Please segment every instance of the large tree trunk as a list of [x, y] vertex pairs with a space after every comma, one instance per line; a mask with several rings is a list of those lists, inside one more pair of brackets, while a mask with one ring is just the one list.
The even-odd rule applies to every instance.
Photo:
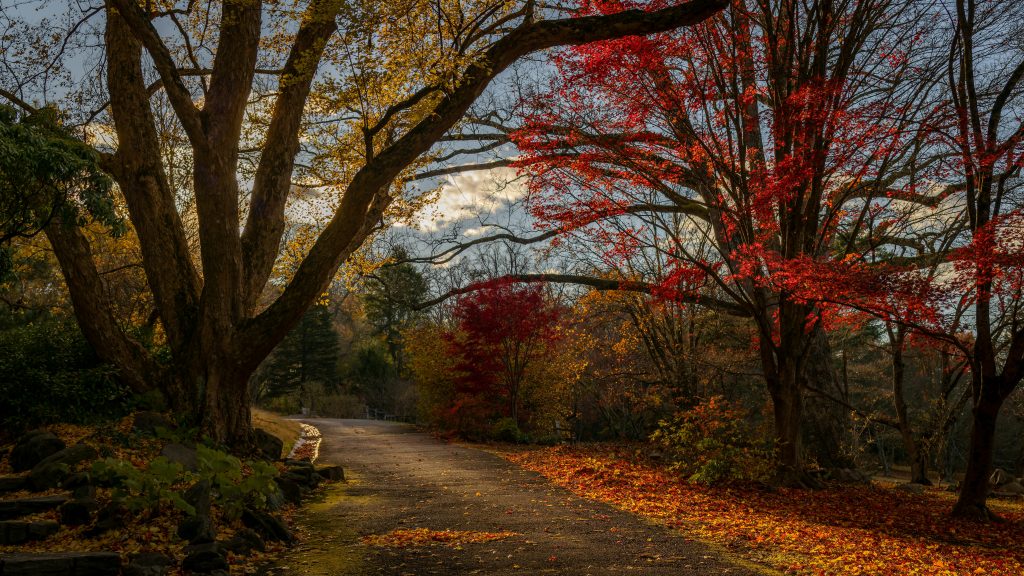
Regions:
[[[801, 383], [795, 362], [784, 362], [773, 372], [765, 372], [773, 410], [775, 442], [775, 474], [773, 482], [781, 486], [808, 488], [819, 488], [821, 484], [806, 474], [802, 445], [803, 400]], [[775, 367], [774, 363], [768, 367]]]
[[933, 485], [932, 481], [929, 479], [928, 474], [929, 465], [927, 452], [920, 447], [916, 442], [915, 445], [915, 451], [908, 454], [911, 467], [911, 483], [919, 484], [927, 486]]
[[246, 451], [251, 448], [253, 441], [248, 386], [248, 375], [220, 364], [209, 364], [201, 377], [202, 381], [197, 383], [205, 386], [205, 395], [203, 409], [202, 430], [218, 442], [232, 447], [237, 450]]
[[849, 404], [848, 392], [841, 384], [833, 365], [832, 350], [827, 334], [823, 328], [817, 325], [811, 335], [805, 363], [805, 381], [809, 392], [803, 399], [804, 449], [822, 467], [835, 468], [853, 468], [854, 443], [850, 413], [844, 404]]
[[802, 400], [799, 390], [795, 386], [795, 380], [792, 375], [782, 374], [776, 382], [769, 381], [769, 390], [773, 406], [777, 462], [777, 475], [782, 484], [799, 484], [799, 477], [803, 470], [803, 461], [801, 436]]
[[[995, 443], [995, 432], [998, 415], [1003, 401], [998, 395], [991, 393], [980, 396], [972, 411], [972, 427], [969, 445], [967, 468], [953, 512], [954, 516], [983, 520], [989, 520], [998, 518], [987, 506], [987, 498], [989, 490], [989, 477], [991, 473]], [[982, 386], [982, 392], [990, 390], [993, 386]]]

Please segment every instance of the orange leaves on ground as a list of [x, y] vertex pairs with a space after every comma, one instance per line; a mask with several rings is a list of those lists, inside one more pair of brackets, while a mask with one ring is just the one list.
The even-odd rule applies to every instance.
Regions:
[[424, 546], [440, 544], [455, 546], [472, 543], [481, 543], [504, 539], [519, 535], [511, 531], [490, 532], [441, 530], [439, 531], [426, 528], [415, 528], [413, 529], [398, 529], [382, 535], [371, 535], [363, 537], [361, 541], [365, 544], [373, 546], [392, 547]]
[[949, 576], [961, 574], [1024, 575], [1024, 505], [995, 500], [990, 505], [1008, 521], [990, 525], [950, 519], [949, 514], [955, 494], [934, 490], [915, 495], [877, 486], [845, 486], [816, 491], [722, 487], [711, 488], [690, 484], [660, 466], [607, 447], [556, 447], [504, 453], [505, 458], [542, 475], [584, 497], [607, 502], [629, 511], [659, 521], [697, 539], [719, 543], [751, 559], [791, 573], [820, 575], [833, 574], [895, 574]]

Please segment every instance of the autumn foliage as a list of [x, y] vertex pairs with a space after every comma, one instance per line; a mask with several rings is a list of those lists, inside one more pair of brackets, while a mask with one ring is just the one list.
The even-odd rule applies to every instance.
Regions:
[[458, 298], [452, 309], [452, 326], [432, 330], [422, 326], [407, 332], [412, 369], [422, 389], [427, 419], [441, 428], [472, 437], [492, 436], [511, 441], [519, 440], [522, 429], [529, 428], [545, 393], [554, 348], [559, 340], [559, 308], [546, 296], [543, 285], [521, 285], [497, 281]]
[[995, 506], [1011, 523], [987, 524], [950, 520], [947, 513], [954, 494], [931, 489], [920, 496], [881, 486], [838, 486], [812, 492], [737, 486], [711, 488], [689, 483], [667, 469], [635, 455], [636, 446], [592, 447], [563, 447], [505, 452], [506, 459], [539, 473], [583, 497], [604, 501], [678, 530], [691, 537], [717, 543], [748, 558], [789, 573], [818, 575], [889, 574], [952, 576], [965, 574], [1014, 575], [1024, 573], [1024, 550], [1019, 546], [1024, 536], [1024, 509], [1019, 502], [994, 502]]
[[414, 528], [412, 529], [397, 529], [385, 534], [364, 536], [361, 540], [364, 544], [381, 547], [401, 547], [438, 545], [457, 546], [473, 543], [481, 543], [504, 539], [519, 535], [509, 531], [491, 532], [444, 530], [433, 530], [426, 528]]

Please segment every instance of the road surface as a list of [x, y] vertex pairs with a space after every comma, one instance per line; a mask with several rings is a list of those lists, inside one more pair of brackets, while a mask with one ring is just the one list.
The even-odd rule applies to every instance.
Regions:
[[[297, 519], [300, 541], [270, 573], [290, 576], [401, 575], [510, 575], [561, 574], [578, 576], [630, 574], [660, 576], [730, 574], [735, 576], [762, 573], [740, 565], [722, 553], [628, 513], [597, 502], [583, 499], [486, 451], [444, 443], [403, 424], [364, 420], [305, 419], [323, 434], [319, 463], [343, 465], [349, 483], [336, 485], [301, 511]], [[392, 548], [367, 546], [359, 538], [405, 528], [492, 532], [511, 531], [518, 535], [502, 540], [453, 546], [440, 545]]]

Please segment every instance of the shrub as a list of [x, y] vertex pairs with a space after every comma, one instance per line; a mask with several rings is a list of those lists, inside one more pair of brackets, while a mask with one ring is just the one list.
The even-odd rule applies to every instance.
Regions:
[[118, 418], [129, 411], [131, 398], [129, 390], [116, 380], [114, 368], [100, 362], [73, 322], [48, 319], [0, 331], [0, 413], [4, 414], [3, 424], [8, 432], [16, 433], [32, 427], [55, 422], [92, 423]]
[[666, 450], [672, 463], [672, 468], [687, 476], [691, 481], [706, 484], [737, 480], [758, 481], [766, 478], [770, 470], [771, 443], [749, 423], [748, 416], [742, 409], [726, 401], [720, 396], [713, 396], [705, 402], [683, 412], [678, 413], [670, 420], [662, 422], [650, 438]]
[[116, 485], [115, 497], [121, 499], [130, 510], [137, 512], [155, 512], [168, 503], [188, 515], [194, 515], [196, 511], [181, 495], [183, 489], [196, 482], [209, 481], [212, 489], [212, 503], [218, 507], [226, 518], [233, 519], [240, 517], [244, 508], [250, 506], [259, 509], [265, 508], [269, 497], [277, 491], [274, 479], [279, 473], [273, 464], [262, 461], [243, 461], [222, 451], [200, 445], [196, 448], [198, 465], [197, 472], [188, 472], [179, 464], [171, 462], [162, 456], [154, 459], [145, 469], [137, 468], [130, 461], [108, 458], [92, 463], [92, 473], [98, 480]]
[[129, 461], [112, 458], [108, 458], [94, 462], [91, 470], [94, 477], [100, 481], [117, 485], [113, 496], [121, 500], [130, 511], [137, 512], [155, 512], [165, 504], [169, 504], [191, 516], [195, 513], [194, 507], [185, 501], [180, 492], [174, 486], [182, 481], [183, 468], [180, 464], [172, 462], [161, 456], [153, 460], [145, 470], [137, 468]]
[[519, 443], [524, 442], [526, 438], [513, 419], [508, 417], [498, 420], [491, 428], [490, 435], [492, 439], [499, 441], [514, 443]]

